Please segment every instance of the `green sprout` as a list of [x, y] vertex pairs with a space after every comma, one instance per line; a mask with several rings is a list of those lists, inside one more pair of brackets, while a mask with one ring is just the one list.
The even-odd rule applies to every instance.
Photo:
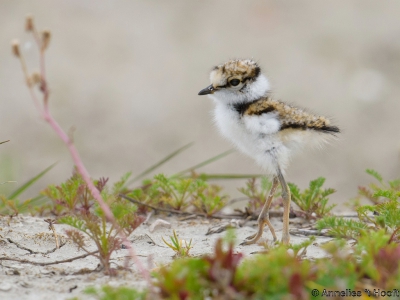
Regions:
[[163, 242], [176, 253], [175, 256], [180, 257], [188, 257], [190, 256], [189, 251], [193, 248], [192, 243], [192, 239], [191, 239], [188, 244], [185, 240], [180, 240], [175, 230], [173, 230], [173, 236], [170, 236], [171, 243], [169, 243], [162, 237]]

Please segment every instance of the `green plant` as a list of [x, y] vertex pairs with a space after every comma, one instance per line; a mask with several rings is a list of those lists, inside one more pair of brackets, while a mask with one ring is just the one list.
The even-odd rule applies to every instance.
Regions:
[[301, 260], [297, 257], [289, 254], [286, 247], [280, 246], [272, 250], [266, 255], [259, 255], [243, 261], [235, 277], [235, 286], [251, 299], [283, 299], [291, 294], [295, 294], [301, 300], [304, 296], [306, 289], [306, 282], [310, 280], [312, 276], [311, 266], [311, 262], [307, 260]]
[[312, 245], [315, 241], [316, 240], [315, 236], [311, 236], [311, 237], [304, 241], [298, 244], [293, 244], [288, 246], [288, 249], [290, 249], [293, 251], [293, 255], [296, 257], [300, 257], [304, 255], [307, 252], [307, 248]]
[[160, 290], [160, 297], [164, 299], [240, 299], [233, 297], [238, 296], [233, 286], [233, 282], [236, 271], [243, 254], [235, 254], [233, 248], [233, 243], [230, 243], [227, 250], [224, 249], [222, 240], [218, 240], [215, 246], [214, 254], [205, 256], [200, 258], [185, 258], [176, 260], [169, 266], [161, 268], [158, 273], [154, 274], [157, 279], [156, 285]]
[[[25, 30], [31, 35], [39, 52], [39, 60], [40, 72], [29, 73], [24, 56], [20, 49], [20, 44], [18, 40], [13, 40], [11, 47], [12, 52], [19, 61], [22, 69], [26, 85], [29, 90], [31, 98], [40, 114], [62, 141], [68, 149], [77, 171], [80, 175], [85, 183], [87, 191], [97, 203], [102, 212], [102, 218], [110, 222], [115, 229], [115, 231], [119, 234], [118, 241], [122, 241], [128, 249], [130, 256], [136, 263], [145, 279], [150, 282], [148, 270], [144, 268], [141, 262], [135, 254], [132, 246], [127, 237], [123, 228], [119, 228], [118, 222], [115, 218], [110, 208], [102, 197], [98, 187], [95, 186], [81, 158], [77, 149], [74, 144], [72, 135], [65, 132], [53, 116], [49, 108], [50, 93], [49, 84], [47, 77], [45, 58], [46, 51], [49, 46], [51, 38], [51, 34], [50, 30], [38, 31], [33, 18], [30, 14], [25, 21]], [[109, 267], [108, 260], [104, 260], [106, 271], [109, 271]], [[103, 259], [104, 257], [101, 253], [101, 249], [99, 249], [100, 255]]]
[[358, 186], [358, 198], [355, 200], [359, 200], [365, 198], [372, 202], [373, 204], [377, 204], [383, 202], [385, 197], [394, 200], [398, 199], [400, 196], [400, 179], [397, 179], [385, 182], [381, 174], [376, 171], [372, 169], [367, 169], [365, 172], [375, 178], [378, 182], [378, 184], [374, 183], [371, 183], [367, 186]]
[[333, 236], [342, 238], [357, 239], [362, 233], [367, 231], [368, 225], [358, 220], [346, 219], [341, 217], [331, 216], [327, 216], [317, 221], [316, 226], [317, 230], [329, 229], [328, 233]]
[[53, 164], [38, 174], [36, 175], [6, 196], [4, 195], [0, 195], [0, 215], [17, 215], [20, 213], [24, 213], [28, 211], [32, 211], [31, 212], [40, 207], [39, 204], [43, 204], [44, 200], [44, 197], [40, 195], [36, 197], [22, 201], [19, 200], [18, 197], [31, 186], [41, 178], [49, 171], [53, 168], [55, 164]]
[[[339, 240], [333, 241], [324, 247], [331, 257], [312, 260], [303, 259], [297, 254], [300, 249], [309, 246], [314, 240], [310, 239], [294, 248], [292, 252], [288, 251], [288, 247], [283, 245], [271, 249], [268, 253], [253, 256], [242, 261], [242, 254], [234, 252], [232, 243], [225, 246], [220, 239], [216, 244], [214, 254], [196, 258], [187, 258], [175, 260], [170, 266], [163, 267], [156, 275], [156, 286], [160, 289], [159, 297], [163, 299], [252, 299], [311, 299], [311, 293], [312, 289], [318, 289], [320, 293], [335, 293], [345, 293], [346, 288], [352, 290], [364, 290], [371, 285], [378, 288], [384, 286], [389, 289], [395, 287], [399, 282], [399, 268], [381, 267], [382, 273], [372, 277], [372, 282], [366, 279], [369, 263], [376, 264], [378, 258], [396, 258], [397, 253], [394, 247], [380, 244], [381, 248], [371, 254], [367, 254], [363, 256], [354, 256], [347, 249], [346, 244]], [[387, 279], [388, 274], [393, 277], [388, 285], [382, 285], [382, 276]]]
[[358, 207], [357, 211], [359, 220], [348, 219], [334, 216], [329, 216], [317, 221], [316, 228], [320, 230], [325, 229], [329, 229], [328, 233], [336, 237], [347, 238], [358, 240], [360, 236], [370, 234], [375, 231], [383, 230], [389, 234], [393, 234], [393, 238], [395, 241], [398, 237], [398, 233], [400, 229], [400, 203], [394, 200], [390, 200], [373, 206], [367, 205]]
[[319, 297], [361, 297], [368, 298], [378, 290], [383, 289], [391, 292], [393, 296], [399, 296], [398, 287], [400, 283], [400, 245], [391, 241], [391, 235], [382, 229], [371, 233], [364, 232], [360, 236], [358, 242], [355, 246], [351, 246], [342, 239], [335, 239], [322, 246], [328, 256], [322, 258], [306, 259], [300, 253], [316, 241], [313, 237], [297, 245], [287, 246], [281, 244], [265, 253], [256, 255], [243, 259], [243, 254], [235, 252], [232, 230], [224, 243], [222, 239], [217, 240], [213, 254], [200, 257], [188, 257], [176, 259], [170, 265], [162, 267], [154, 273], [156, 279], [153, 286], [157, 287], [151, 299], [244, 299], [248, 300], [269, 299], [313, 299], [316, 289]]
[[[371, 175], [379, 181], [381, 185], [370, 184], [370, 189], [366, 195], [376, 204], [370, 205], [358, 206], [356, 209], [358, 216], [358, 220], [352, 220], [339, 217], [329, 216], [318, 221], [316, 226], [318, 230], [329, 229], [328, 233], [334, 236], [339, 237], [350, 238], [358, 240], [362, 236], [382, 230], [388, 234], [392, 235], [391, 240], [396, 241], [399, 239], [400, 224], [400, 203], [397, 199], [400, 192], [397, 191], [399, 180], [388, 181], [389, 183], [385, 184], [380, 174], [373, 170], [367, 170], [367, 173]], [[362, 191], [366, 191], [364, 188]]]
[[400, 229], [400, 203], [396, 200], [391, 199], [389, 200], [372, 206], [368, 205], [359, 207], [357, 210], [358, 215], [360, 220], [366, 223], [372, 223], [375, 229], [386, 229], [389, 233]]
[[[228, 150], [193, 166], [168, 177], [162, 174], [155, 175], [152, 179], [145, 179], [140, 187], [134, 189], [125, 195], [133, 199], [145, 205], [139, 205], [139, 210], [144, 213], [149, 209], [146, 204], [161, 208], [165, 208], [184, 211], [188, 208], [195, 208], [197, 212], [210, 216], [221, 210], [227, 203], [228, 199], [226, 195], [221, 195], [222, 187], [215, 184], [209, 184], [207, 180], [232, 179], [244, 179], [260, 177], [260, 175], [234, 174], [221, 174], [195, 173], [196, 170], [224, 157], [233, 152], [232, 150]], [[161, 160], [127, 182], [125, 186], [130, 184], [150, 173], [189, 147], [194, 143], [190, 143], [174, 151]]]
[[190, 205], [190, 201], [196, 191], [200, 188], [202, 188], [205, 182], [191, 178], [168, 178], [163, 174], [159, 174], [154, 177], [154, 184], [161, 190], [160, 201], [164, 203], [172, 208], [176, 210], [185, 209]]
[[219, 195], [223, 187], [213, 184], [206, 183], [201, 186], [198, 189], [195, 193], [192, 203], [200, 212], [210, 216], [218, 212], [224, 207], [226, 206], [228, 197], [225, 195]]
[[148, 294], [144, 291], [137, 291], [136, 289], [129, 287], [113, 287], [107, 285], [97, 289], [93, 287], [88, 287], [90, 288], [85, 289], [84, 293], [91, 296], [95, 299], [102, 300], [143, 300], [148, 299], [146, 295]]
[[178, 257], [188, 257], [190, 256], [189, 251], [193, 248], [192, 243], [192, 238], [189, 242], [189, 243], [184, 240], [180, 240], [175, 230], [173, 230], [173, 236], [170, 236], [171, 243], [169, 243], [162, 237], [163, 242], [170, 248], [174, 251], [175, 251], [175, 256]]
[[50, 186], [42, 192], [46, 196], [53, 202], [53, 211], [59, 215], [58, 222], [72, 226], [74, 229], [66, 231], [67, 236], [81, 249], [88, 253], [87, 244], [85, 236], [89, 237], [95, 244], [97, 248], [97, 253], [91, 254], [98, 258], [105, 272], [112, 275], [115, 271], [110, 268], [110, 260], [112, 253], [116, 250], [121, 248], [123, 242], [120, 236], [122, 230], [127, 237], [140, 225], [144, 218], [136, 214], [136, 206], [127, 203], [119, 199], [118, 195], [128, 179], [130, 174], [127, 174], [110, 189], [107, 188], [108, 179], [102, 178], [93, 182], [104, 200], [110, 208], [115, 218], [115, 223], [109, 223], [103, 211], [91, 194], [86, 183], [79, 174], [75, 173], [70, 179], [58, 186]]
[[306, 219], [319, 218], [323, 217], [329, 214], [331, 210], [336, 206], [334, 205], [328, 205], [328, 196], [334, 193], [335, 191], [333, 188], [323, 189], [322, 188], [326, 178], [320, 177], [315, 180], [311, 181], [308, 189], [305, 189], [302, 193], [296, 185], [292, 183], [288, 183], [292, 196], [292, 200], [301, 210], [300, 214], [304, 216]]
[[222, 187], [208, 183], [200, 178], [194, 177], [168, 177], [163, 174], [154, 175], [154, 180], [144, 180], [142, 187], [135, 189], [126, 195], [137, 200], [145, 204], [151, 204], [161, 208], [167, 208], [175, 210], [185, 211], [190, 207], [195, 208], [197, 212], [207, 215], [211, 215], [221, 210], [227, 204], [227, 196], [221, 195]]

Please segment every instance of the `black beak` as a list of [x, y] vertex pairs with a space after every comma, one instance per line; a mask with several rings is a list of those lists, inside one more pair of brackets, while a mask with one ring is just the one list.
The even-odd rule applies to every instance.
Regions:
[[198, 95], [202, 95], [213, 94], [215, 90], [213, 86], [214, 85], [211, 85], [201, 90], [198, 94]]

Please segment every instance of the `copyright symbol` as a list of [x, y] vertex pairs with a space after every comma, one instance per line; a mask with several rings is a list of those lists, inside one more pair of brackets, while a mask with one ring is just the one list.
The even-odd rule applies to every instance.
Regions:
[[313, 289], [311, 292], [311, 295], [315, 297], [317, 297], [319, 295], [319, 291], [317, 289]]

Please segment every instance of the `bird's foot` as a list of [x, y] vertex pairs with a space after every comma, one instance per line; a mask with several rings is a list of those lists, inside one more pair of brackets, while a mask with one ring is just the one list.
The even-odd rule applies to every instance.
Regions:
[[261, 227], [261, 230], [259, 230], [254, 234], [245, 238], [245, 242], [244, 240], [240, 245], [248, 245], [256, 243], [260, 238], [261, 238], [263, 229]]
[[253, 244], [257, 242], [258, 241], [253, 239], [247, 240], [247, 237], [246, 240], [239, 244], [240, 246], [244, 246]]
[[[245, 241], [244, 241], [240, 244], [241, 246], [254, 244], [258, 242], [262, 235], [262, 228], [260, 233], [260, 231], [259, 231], [252, 235], [245, 238]], [[274, 234], [273, 236], [273, 242], [275, 243], [277, 240], [276, 236]]]
[[261, 237], [263, 233], [263, 230], [266, 224], [268, 226], [270, 230], [273, 237], [273, 241], [275, 242], [278, 240], [277, 239], [274, 228], [273, 227], [269, 220], [268, 216], [260, 219], [259, 220], [258, 227], [258, 231], [254, 234], [250, 236], [247, 237], [244, 242], [243, 242], [239, 245], [246, 245], [255, 244]]
[[254, 239], [257, 235], [259, 233], [254, 233], [254, 234], [249, 236], [244, 239], [246, 240], [250, 240]]

